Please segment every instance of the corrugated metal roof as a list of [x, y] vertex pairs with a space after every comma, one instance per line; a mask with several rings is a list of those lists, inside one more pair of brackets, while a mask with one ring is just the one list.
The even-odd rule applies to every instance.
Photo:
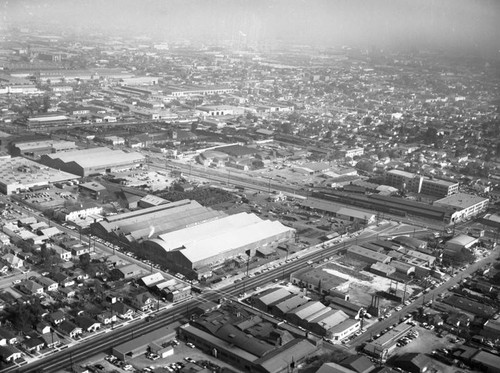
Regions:
[[121, 150], [113, 150], [106, 147], [85, 149], [59, 153], [50, 154], [46, 155], [53, 160], [59, 160], [64, 163], [74, 162], [78, 164], [83, 168], [89, 168], [109, 165], [118, 164], [123, 164], [141, 161], [145, 159], [143, 155], [137, 152], [130, 152], [128, 153]]

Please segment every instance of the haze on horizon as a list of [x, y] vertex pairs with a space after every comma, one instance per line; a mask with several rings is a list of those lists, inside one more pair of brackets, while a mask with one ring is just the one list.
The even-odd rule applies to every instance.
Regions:
[[214, 42], [231, 39], [237, 39], [247, 44], [254, 44], [268, 40], [282, 40], [290, 43], [319, 45], [323, 47], [345, 45], [385, 47], [429, 48], [469, 50], [500, 57], [500, 1], [494, 0], [4, 0], [0, 7], [0, 18], [10, 24], [34, 26], [41, 22], [50, 23], [64, 29], [81, 32], [93, 31], [106, 32], [115, 36], [121, 33], [140, 36], [147, 35], [167, 41], [181, 39]]

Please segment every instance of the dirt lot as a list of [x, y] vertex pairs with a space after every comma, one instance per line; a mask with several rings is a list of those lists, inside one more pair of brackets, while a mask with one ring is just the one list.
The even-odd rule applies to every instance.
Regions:
[[[345, 278], [348, 282], [350, 298], [354, 303], [366, 306], [369, 306], [371, 302], [371, 295], [377, 291], [387, 291], [391, 286], [391, 280], [387, 278], [375, 275], [374, 274], [362, 271], [360, 267], [349, 265], [343, 265], [339, 263], [327, 263], [325, 266], [325, 270], [333, 275]], [[381, 298], [381, 306], [389, 308], [396, 305], [396, 302], [391, 302]], [[411, 294], [415, 289], [411, 286], [407, 286], [408, 294]], [[398, 288], [403, 289], [405, 284], [398, 283]], [[392, 280], [392, 286], [395, 286], [395, 282]]]

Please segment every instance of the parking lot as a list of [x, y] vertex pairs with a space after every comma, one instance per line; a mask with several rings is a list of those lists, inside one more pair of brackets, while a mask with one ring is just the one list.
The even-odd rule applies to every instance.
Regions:
[[178, 341], [178, 344], [174, 348], [174, 355], [163, 358], [159, 358], [151, 354], [145, 354], [129, 360], [123, 363], [109, 355], [102, 354], [90, 361], [81, 364], [93, 367], [95, 371], [100, 373], [117, 371], [120, 372], [148, 372], [157, 370], [161, 367], [167, 371], [172, 373], [190, 364], [195, 364], [199, 366], [205, 366], [213, 372], [220, 372], [224, 370], [236, 370], [229, 365], [211, 356], [206, 354], [194, 347], [190, 347], [182, 341]]
[[[452, 342], [456, 338], [451, 336], [440, 337], [432, 330], [427, 329], [422, 326], [418, 325], [414, 329], [418, 334], [418, 336], [410, 341], [410, 342], [399, 346], [393, 354], [393, 359], [396, 359], [403, 354], [416, 352], [425, 354], [429, 356], [433, 355], [433, 351], [442, 350], [442, 349], [449, 350], [458, 346]], [[444, 364], [434, 359], [432, 360], [441, 373], [453, 373], [457, 371], [457, 367]]]

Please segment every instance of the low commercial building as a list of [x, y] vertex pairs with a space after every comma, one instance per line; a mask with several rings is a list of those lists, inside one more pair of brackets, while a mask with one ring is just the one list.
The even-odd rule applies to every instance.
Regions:
[[370, 271], [380, 276], [388, 277], [395, 273], [396, 269], [394, 265], [393, 266], [394, 261], [390, 263], [392, 264], [384, 264], [379, 262], [373, 263], [370, 267]]
[[335, 343], [337, 343], [343, 339], [347, 337], [360, 330], [361, 326], [361, 322], [362, 321], [350, 318], [345, 320], [337, 325], [333, 327], [329, 330], [331, 340]]
[[197, 319], [188, 324], [181, 326], [178, 331], [180, 339], [192, 343], [202, 351], [226, 362], [241, 370], [252, 373], [275, 373], [288, 372], [291, 366], [297, 365], [317, 351], [319, 345], [311, 340], [296, 338], [289, 332], [270, 322], [237, 306], [233, 306], [229, 308], [223, 307], [215, 311], [202, 315]]
[[272, 305], [271, 309], [271, 313], [279, 318], [284, 318], [287, 313], [307, 303], [309, 299], [305, 297], [297, 295], [291, 297]]
[[389, 354], [396, 349], [397, 340], [404, 336], [411, 330], [412, 330], [413, 326], [405, 323], [401, 323], [389, 331], [373, 341], [366, 344], [363, 350], [368, 354], [377, 358], [381, 359], [381, 361], [386, 361]]
[[344, 312], [340, 310], [328, 307], [327, 312], [322, 314], [318, 316], [313, 315], [308, 322], [307, 329], [328, 339], [334, 339], [334, 335], [335, 333], [331, 331], [340, 324], [349, 319], [349, 316]]
[[500, 337], [500, 322], [495, 320], [490, 319], [483, 325], [483, 329], [481, 331], [481, 335], [494, 339], [498, 338], [499, 335]]
[[471, 314], [476, 315], [480, 317], [490, 318], [495, 314], [497, 310], [495, 307], [480, 303], [467, 298], [456, 295], [452, 295], [442, 300], [444, 303], [456, 308], [456, 309], [460, 309]]
[[112, 354], [122, 361], [127, 361], [136, 357], [143, 355], [147, 352], [150, 345], [160, 345], [175, 338], [176, 334], [174, 329], [164, 327], [136, 338], [112, 348]]
[[329, 302], [329, 306], [333, 308], [341, 310], [354, 319], [360, 319], [364, 312], [365, 308], [362, 306], [353, 303], [347, 300], [338, 297], [332, 296], [334, 297], [326, 297], [325, 300]]
[[292, 273], [290, 276], [290, 282], [300, 287], [305, 287], [309, 290], [328, 295], [333, 291], [343, 284], [347, 282], [347, 280], [329, 273], [321, 268], [306, 268]]
[[340, 205], [313, 198], [309, 198], [306, 200], [302, 201], [301, 206], [306, 209], [327, 214], [340, 219], [348, 221], [357, 221], [364, 224], [370, 224], [374, 222], [377, 216], [372, 212], [364, 210], [357, 209], [344, 207]]
[[393, 260], [392, 262], [391, 260], [390, 266], [394, 268], [396, 272], [403, 274], [408, 276], [415, 272], [416, 269], [415, 266], [406, 262], [401, 261], [397, 260]]
[[488, 373], [500, 373], [500, 356], [490, 353], [486, 351], [480, 351], [472, 357], [471, 361], [475, 367], [476, 366], [482, 368], [482, 370]]
[[275, 288], [269, 289], [257, 295], [252, 297], [252, 305], [266, 312], [270, 312], [271, 305], [279, 302], [280, 301], [290, 297], [292, 293], [286, 289], [281, 287], [279, 288]]
[[50, 139], [48, 140], [26, 141], [21, 141], [12, 143], [11, 147], [12, 151], [12, 155], [17, 156], [25, 156], [33, 158], [38, 158], [44, 154], [49, 154], [56, 153], [64, 151], [76, 150], [77, 148], [76, 143], [72, 141], [58, 140], [54, 140]]
[[127, 280], [129, 279], [138, 277], [146, 271], [137, 265], [135, 264], [131, 264], [121, 267], [112, 269], [112, 275], [118, 277], [116, 278]]
[[425, 249], [427, 246], [427, 242], [422, 240], [417, 239], [412, 237], [404, 236], [397, 236], [392, 239], [392, 241], [399, 245], [401, 245], [410, 249], [420, 251], [418, 250]]
[[385, 264], [387, 264], [391, 261], [391, 257], [387, 255], [370, 250], [356, 245], [348, 247], [346, 255], [349, 258], [360, 261], [365, 262], [372, 264], [378, 262]]
[[460, 234], [447, 241], [445, 244], [445, 249], [448, 250], [452, 251], [457, 252], [463, 249], [469, 249], [471, 248], [479, 242], [479, 239], [474, 237], [469, 236], [464, 234]]
[[311, 316], [316, 314], [320, 315], [326, 313], [332, 309], [326, 306], [318, 301], [310, 301], [286, 313], [286, 318], [292, 323], [303, 327], [307, 327], [306, 319]]

